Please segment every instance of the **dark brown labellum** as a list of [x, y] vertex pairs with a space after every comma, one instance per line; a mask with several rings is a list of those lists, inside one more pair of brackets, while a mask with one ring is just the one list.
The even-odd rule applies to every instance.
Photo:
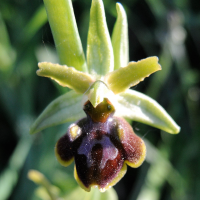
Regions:
[[146, 149], [144, 143], [133, 131], [132, 127], [122, 118], [113, 116], [115, 111], [113, 105], [105, 98], [95, 109], [89, 101], [85, 103], [84, 108], [87, 117], [80, 120], [76, 123], [70, 126], [67, 133], [57, 142], [56, 149], [56, 155], [60, 163], [65, 166], [69, 165], [72, 161], [74, 157], [75, 161], [75, 177], [80, 186], [89, 192], [91, 186], [98, 186], [101, 191], [105, 190], [117, 183], [124, 175], [126, 171], [126, 163], [132, 167], [137, 167], [142, 164], [142, 163], [145, 158]]

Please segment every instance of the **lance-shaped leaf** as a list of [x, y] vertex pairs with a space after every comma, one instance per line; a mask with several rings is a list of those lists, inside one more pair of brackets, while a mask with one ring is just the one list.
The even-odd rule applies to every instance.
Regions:
[[38, 132], [48, 127], [54, 126], [60, 124], [72, 121], [75, 121], [85, 116], [84, 112], [83, 111], [81, 103], [80, 103], [82, 99], [82, 94], [78, 94], [73, 91], [71, 91], [59, 97], [50, 103], [33, 124], [30, 129], [30, 133], [33, 134]]
[[180, 132], [180, 128], [174, 121], [170, 116], [156, 101], [149, 97], [139, 92], [133, 90], [129, 90], [125, 92], [118, 95], [118, 100], [119, 106], [118, 104], [117, 114], [130, 119], [156, 127], [172, 134], [176, 134]]
[[48, 19], [50, 24], [54, 39], [56, 47], [59, 57], [61, 64], [64, 64], [68, 66], [71, 66], [77, 69], [77, 70], [87, 72], [87, 67], [83, 50], [77, 27], [75, 18], [72, 5], [71, 0], [44, 0], [45, 7], [47, 12]]
[[87, 51], [87, 60], [88, 66], [90, 73], [96, 75], [97, 77], [102, 76], [109, 72], [113, 71], [114, 65], [114, 61], [112, 45], [107, 26], [106, 21], [104, 8], [102, 0], [93, 0], [90, 12], [90, 19], [88, 36]]
[[128, 29], [127, 18], [126, 13], [123, 7], [120, 3], [118, 3], [116, 4], [117, 14], [117, 20], [115, 25], [114, 28], [112, 36], [112, 43], [114, 55], [114, 68], [115, 70], [121, 67], [124, 67], [128, 65], [129, 59], [129, 55], [128, 36]]
[[106, 98], [115, 106], [117, 102], [116, 101], [116, 97], [113, 92], [109, 89], [105, 83], [101, 81], [97, 81], [92, 85], [91, 86], [85, 94], [88, 96], [86, 96], [88, 100], [92, 103], [93, 107], [95, 107], [99, 104], [105, 99], [103, 98]]
[[110, 89], [116, 94], [123, 92], [127, 89], [137, 84], [141, 81], [143, 81], [145, 77], [147, 77], [151, 74], [159, 70], [161, 70], [161, 66], [158, 63], [158, 58], [156, 57], [151, 57], [144, 59], [137, 62], [130, 62], [127, 66], [114, 71], [106, 75], [104, 80]]
[[75, 90], [76, 92], [83, 93], [87, 90], [94, 81], [93, 77], [86, 73], [78, 71], [74, 68], [72, 67], [68, 67], [65, 65], [54, 64], [49, 62], [41, 62], [43, 63], [39, 63], [38, 65], [40, 69], [38, 70], [37, 71], [37, 75], [41, 76], [48, 77], [54, 80], [64, 87], [68, 87]]

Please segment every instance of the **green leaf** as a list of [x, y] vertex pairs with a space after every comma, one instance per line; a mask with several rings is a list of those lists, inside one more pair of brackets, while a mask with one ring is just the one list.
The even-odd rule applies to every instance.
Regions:
[[118, 197], [114, 189], [112, 188], [111, 188], [107, 190], [103, 193], [102, 193], [97, 189], [99, 188], [92, 188], [90, 192], [87, 192], [82, 189], [79, 187], [73, 191], [68, 195], [66, 197], [67, 200], [95, 200], [93, 199], [98, 200], [118, 200]]
[[40, 115], [33, 124], [30, 129], [30, 133], [33, 134], [38, 132], [48, 127], [54, 126], [60, 124], [72, 121], [75, 121], [85, 116], [84, 112], [83, 112], [81, 103], [82, 97], [82, 95], [72, 91], [69, 92], [59, 97], [50, 103], [46, 108]]
[[144, 139], [144, 141], [148, 151], [147, 152], [146, 160], [150, 165], [146, 177], [142, 177], [143, 181], [143, 183], [142, 187], [139, 192], [139, 193], [131, 195], [130, 198], [131, 199], [153, 200], [157, 200], [161, 199], [162, 193], [162, 189], [166, 183], [167, 182], [173, 190], [178, 192], [178, 197], [176, 192], [174, 193], [175, 197], [174, 199], [184, 199], [185, 195], [185, 187], [184, 187], [187, 182], [181, 175], [179, 171], [171, 164], [168, 158], [169, 157], [170, 157], [169, 153], [167, 150], [167, 145], [162, 144], [157, 147], [154, 147], [149, 141]]
[[0, 180], [0, 199], [3, 200], [9, 199], [10, 196], [13, 192], [19, 182], [20, 177], [20, 173], [24, 166], [25, 166], [24, 162], [25, 164], [26, 159], [32, 144], [32, 142], [31, 138], [30, 138], [25, 135], [21, 137], [10, 158], [6, 168], [5, 167], [4, 171], [1, 171]]
[[47, 21], [47, 15], [44, 7], [43, 5], [39, 7], [34, 14], [34, 15], [26, 26], [23, 31], [24, 33], [23, 38], [23, 42], [24, 40], [27, 44], [29, 40], [33, 38], [36, 33]]
[[102, 0], [93, 0], [92, 3], [90, 14], [90, 19], [88, 36], [87, 51], [87, 58], [88, 66], [90, 73], [96, 75], [97, 77], [102, 76], [103, 76], [109, 72], [113, 71], [114, 67], [114, 61], [112, 45], [107, 26], [106, 21], [103, 3]]
[[117, 114], [135, 121], [141, 122], [160, 129], [172, 134], [176, 134], [180, 132], [180, 127], [176, 124], [169, 114], [164, 110], [164, 108], [159, 105], [156, 101], [149, 97], [139, 92], [133, 90], [129, 90], [125, 92], [118, 95], [118, 99], [119, 105], [118, 107]]
[[95, 107], [103, 101], [105, 97], [106, 98], [109, 99], [109, 100], [115, 107], [116, 103], [116, 98], [114, 94], [107, 86], [104, 82], [100, 81], [96, 81], [88, 90], [85, 94], [87, 95], [87, 99], [92, 103], [93, 107]]
[[[7, 72], [11, 69], [16, 57], [16, 53], [12, 47], [10, 43], [9, 34], [2, 16], [0, 12], [0, 73], [4, 72], [3, 71]], [[4, 76], [3, 74], [2, 78]]]
[[114, 68], [115, 70], [121, 67], [124, 67], [128, 65], [129, 59], [129, 55], [128, 36], [128, 26], [126, 13], [123, 7], [120, 3], [118, 3], [116, 4], [117, 14], [118, 14], [116, 24], [115, 24], [112, 36], [112, 43], [114, 55]]
[[155, 57], [150, 57], [139, 61], [137, 62], [130, 62], [127, 66], [114, 71], [106, 75], [104, 79], [109, 88], [116, 94], [123, 92], [127, 89], [137, 84], [141, 81], [143, 81], [145, 77], [147, 77], [151, 74], [159, 70], [161, 70], [161, 66], [158, 63], [158, 58], [154, 56]]
[[65, 65], [54, 64], [49, 62], [41, 62], [43, 63], [39, 63], [38, 65], [40, 69], [37, 71], [37, 75], [41, 76], [48, 77], [54, 80], [64, 87], [68, 87], [75, 90], [76, 92], [83, 93], [87, 90], [94, 81], [93, 77], [86, 73], [78, 71], [74, 68], [72, 67], [68, 67]]
[[47, 12], [47, 14], [53, 35], [59, 57], [61, 64], [64, 64], [68, 66], [71, 66], [80, 71], [87, 72], [87, 67], [83, 50], [77, 27], [75, 18], [72, 5], [71, 0], [44, 0], [45, 7]]

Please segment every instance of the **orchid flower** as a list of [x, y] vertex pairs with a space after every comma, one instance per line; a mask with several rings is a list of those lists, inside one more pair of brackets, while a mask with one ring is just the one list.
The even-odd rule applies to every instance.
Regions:
[[127, 165], [135, 168], [140, 166], [145, 158], [146, 152], [146, 148], [142, 139], [135, 134], [131, 126], [122, 118], [125, 118], [150, 125], [172, 134], [178, 133], [180, 128], [161, 106], [154, 100], [142, 93], [129, 89], [130, 87], [134, 86], [154, 72], [161, 70], [157, 57], [151, 57], [135, 62], [129, 62], [128, 33], [127, 17], [123, 5], [116, 3], [117, 13], [117, 18], [111, 40], [107, 27], [103, 3], [102, 0], [92, 0], [87, 46], [87, 63], [83, 51], [76, 24], [71, 1], [69, 0], [44, 0], [45, 5], [61, 64], [55, 64], [47, 62], [38, 63], [39, 69], [36, 73], [40, 76], [49, 77], [62, 86], [73, 90], [59, 97], [49, 104], [33, 124], [30, 130], [32, 134], [39, 132], [48, 127], [68, 122], [73, 122], [68, 129], [66, 134], [60, 138], [55, 147], [55, 152], [57, 159], [63, 166], [67, 166], [75, 160], [74, 176], [81, 187], [89, 192], [92, 186], [98, 186], [100, 191], [104, 191], [118, 182], [126, 173]]

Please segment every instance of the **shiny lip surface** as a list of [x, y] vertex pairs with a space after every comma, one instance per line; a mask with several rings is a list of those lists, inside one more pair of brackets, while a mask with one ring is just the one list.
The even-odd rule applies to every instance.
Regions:
[[91, 186], [98, 186], [100, 190], [104, 191], [118, 182], [123, 177], [126, 172], [126, 164], [132, 167], [137, 167], [141, 165], [145, 158], [146, 150], [144, 143], [133, 131], [132, 127], [122, 118], [113, 116], [114, 114], [114, 107], [105, 99], [100, 105], [95, 108], [92, 106], [90, 102], [85, 102], [84, 109], [88, 117], [82, 119], [70, 126], [67, 133], [57, 142], [56, 149], [56, 155], [60, 163], [66, 166], [72, 162], [74, 157], [75, 163], [75, 177], [80, 186], [87, 191], [90, 191]]

